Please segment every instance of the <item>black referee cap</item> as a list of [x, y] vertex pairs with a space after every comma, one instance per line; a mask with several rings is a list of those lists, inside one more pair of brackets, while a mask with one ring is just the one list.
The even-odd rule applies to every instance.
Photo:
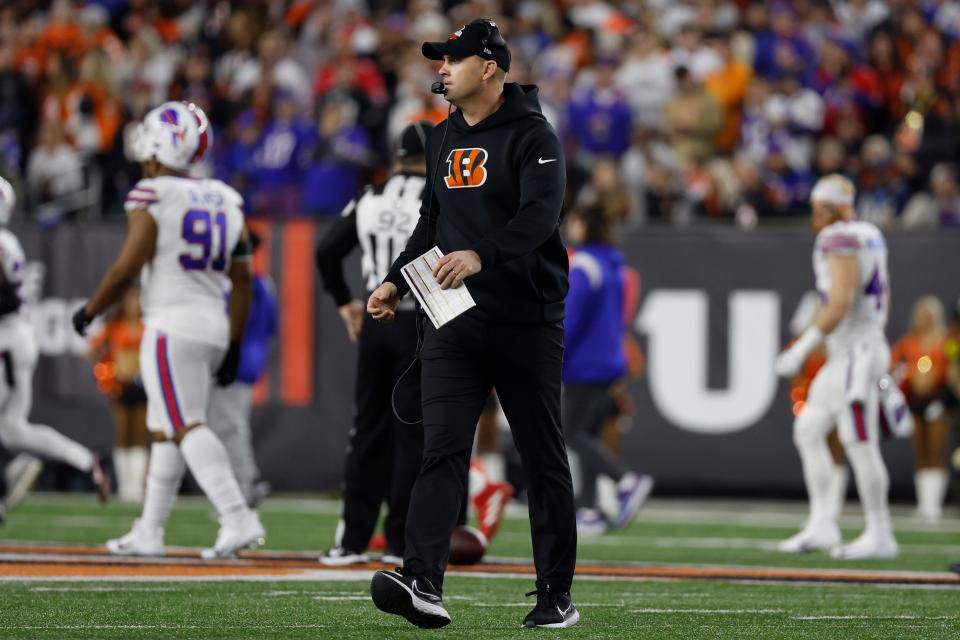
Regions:
[[431, 121], [422, 120], [411, 124], [404, 128], [398, 139], [395, 153], [397, 157], [402, 159], [406, 158], [419, 156], [424, 154], [427, 137], [434, 127], [434, 125]]

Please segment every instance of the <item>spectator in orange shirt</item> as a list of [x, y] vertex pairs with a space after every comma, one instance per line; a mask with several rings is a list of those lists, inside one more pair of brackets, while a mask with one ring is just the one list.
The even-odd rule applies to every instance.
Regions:
[[139, 352], [143, 329], [138, 289], [131, 287], [125, 293], [113, 317], [106, 322], [101, 332], [91, 338], [89, 356], [94, 365], [94, 372], [99, 388], [109, 399], [116, 423], [116, 445], [113, 456], [119, 496], [125, 502], [142, 502], [147, 460], [146, 397], [141, 381], [139, 366]]
[[947, 381], [946, 330], [943, 305], [936, 297], [927, 296], [917, 300], [913, 307], [911, 330], [892, 347], [891, 359], [893, 374], [904, 392], [915, 421], [914, 450], [916, 463], [915, 482], [918, 505], [917, 514], [929, 520], [936, 521], [942, 517], [943, 504], [948, 484], [947, 451], [950, 440], [950, 420], [942, 400]]
[[730, 34], [718, 31], [707, 33], [706, 42], [722, 60], [722, 66], [705, 78], [705, 86], [707, 90], [724, 109], [724, 121], [723, 126], [714, 139], [715, 148], [720, 152], [729, 153], [739, 140], [742, 110], [747, 88], [753, 76], [753, 70], [748, 64], [734, 57], [730, 41]]

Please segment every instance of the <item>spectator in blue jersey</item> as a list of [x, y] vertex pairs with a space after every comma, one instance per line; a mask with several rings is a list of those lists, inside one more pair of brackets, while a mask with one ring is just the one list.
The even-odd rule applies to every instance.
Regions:
[[301, 186], [305, 178], [306, 165], [317, 140], [317, 131], [301, 113], [302, 109], [295, 96], [286, 90], [277, 90], [273, 97], [272, 106], [272, 119], [264, 128], [252, 158], [250, 210], [253, 215], [284, 218], [300, 215], [302, 211]]
[[768, 153], [761, 171], [761, 179], [762, 185], [758, 210], [761, 216], [791, 216], [803, 215], [808, 209], [809, 194], [812, 187], [812, 176], [809, 171], [791, 167], [786, 156], [783, 141], [773, 138], [768, 144]]
[[[623, 255], [615, 245], [612, 223], [600, 207], [590, 206], [569, 214], [566, 227], [568, 242], [577, 247], [570, 262], [570, 283], [564, 323], [564, 347], [562, 409], [564, 435], [569, 450], [576, 454], [579, 462], [581, 485], [576, 499], [578, 532], [584, 535], [599, 535], [610, 529], [623, 528], [633, 520], [652, 489], [653, 478], [626, 469], [605, 449], [601, 441], [600, 430], [605, 419], [616, 412], [612, 388], [627, 375], [627, 363], [623, 348], [624, 338], [623, 308], [624, 300]], [[596, 483], [601, 474], [617, 482], [619, 510], [610, 520], [597, 507]]]
[[[208, 408], [208, 425], [222, 441], [228, 453], [235, 476], [247, 502], [252, 507], [266, 494], [264, 483], [259, 483], [260, 475], [253, 452], [250, 422], [252, 406], [253, 387], [263, 373], [268, 362], [271, 340], [277, 331], [278, 310], [274, 286], [269, 276], [258, 272], [255, 266], [253, 273], [251, 306], [241, 347], [240, 362], [236, 382], [227, 386], [213, 385]], [[252, 249], [255, 252], [261, 241], [255, 232], [248, 230]]]
[[602, 156], [609, 156], [617, 159], [630, 147], [632, 114], [629, 99], [625, 92], [614, 83], [618, 60], [613, 53], [605, 53], [598, 58], [595, 68], [587, 69], [579, 74], [567, 108], [568, 131], [575, 143], [576, 153], [574, 157], [577, 167], [588, 173], [595, 159]]
[[303, 185], [303, 201], [305, 213], [318, 215], [339, 215], [361, 185], [362, 173], [375, 163], [369, 135], [357, 122], [359, 105], [345, 94], [331, 94], [323, 104], [319, 117], [319, 143], [314, 148]]
[[254, 154], [258, 147], [261, 129], [253, 109], [248, 108], [239, 114], [232, 123], [229, 137], [216, 158], [217, 167], [216, 172], [217, 177], [235, 188], [244, 197], [245, 201], [250, 201], [252, 181]]
[[[764, 77], [773, 77], [788, 73], [796, 73], [806, 77], [812, 70], [812, 65], [816, 59], [816, 53], [802, 33], [794, 8], [791, 3], [779, 1], [768, 5], [769, 17], [769, 27], [757, 34], [754, 67], [757, 74]], [[760, 5], [765, 3], [756, 2]]]

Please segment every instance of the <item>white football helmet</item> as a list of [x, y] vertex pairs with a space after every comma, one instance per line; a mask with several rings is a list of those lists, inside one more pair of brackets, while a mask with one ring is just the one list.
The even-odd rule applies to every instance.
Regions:
[[154, 160], [167, 167], [175, 170], [184, 171], [201, 158], [211, 145], [212, 135], [207, 117], [199, 107], [190, 103], [170, 101], [163, 104], [148, 113], [141, 124], [134, 130], [133, 151], [135, 159], [140, 162]]
[[8, 226], [16, 203], [16, 196], [12, 186], [6, 179], [0, 176], [0, 226]]

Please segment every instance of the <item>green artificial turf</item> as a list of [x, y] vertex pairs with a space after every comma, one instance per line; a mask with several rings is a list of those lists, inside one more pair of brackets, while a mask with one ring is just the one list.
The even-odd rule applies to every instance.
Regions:
[[[454, 624], [439, 631], [424, 631], [376, 610], [368, 600], [368, 574], [348, 580], [254, 581], [250, 580], [50, 581], [0, 580], [0, 638], [332, 638], [559, 638], [922, 638], [960, 638], [960, 588], [930, 588], [860, 585], [577, 579], [573, 598], [583, 616], [580, 625], [568, 630], [520, 630], [520, 622], [534, 602], [522, 594], [532, 588], [532, 579], [449, 575], [444, 593]], [[786, 567], [891, 569], [915, 571], [945, 571], [948, 560], [960, 558], [960, 526], [953, 520], [932, 528], [904, 515], [895, 519], [903, 552], [897, 560], [850, 563], [834, 561], [825, 553], [786, 557], [772, 549], [776, 541], [795, 532], [803, 518], [801, 505], [790, 504], [654, 501], [637, 522], [624, 531], [597, 538], [581, 538], [579, 562], [666, 563]], [[139, 508], [115, 503], [100, 508], [89, 496], [34, 495], [11, 513], [0, 540], [96, 544], [127, 531]], [[338, 503], [313, 499], [269, 499], [260, 511], [268, 531], [267, 550], [318, 551], [330, 545], [338, 516]], [[209, 546], [218, 528], [204, 499], [181, 498], [170, 521], [166, 540], [169, 545]], [[527, 522], [520, 512], [507, 519], [489, 552], [491, 556], [529, 560], [530, 546]], [[843, 522], [847, 540], [857, 534], [859, 521], [853, 508]]]

